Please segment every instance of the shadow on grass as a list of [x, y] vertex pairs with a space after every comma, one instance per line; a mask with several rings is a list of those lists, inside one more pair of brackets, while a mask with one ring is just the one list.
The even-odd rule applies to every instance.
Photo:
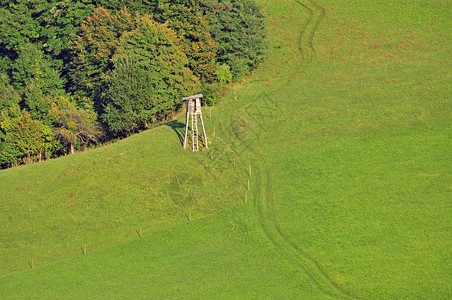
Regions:
[[176, 133], [182, 146], [183, 146], [185, 130], [185, 124], [180, 122], [176, 120], [172, 121], [164, 124], [167, 126], [171, 127]]

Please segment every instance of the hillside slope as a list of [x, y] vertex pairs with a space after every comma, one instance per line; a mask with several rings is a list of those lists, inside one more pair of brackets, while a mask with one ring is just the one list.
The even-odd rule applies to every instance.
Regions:
[[[28, 268], [32, 258], [37, 266], [79, 255], [84, 244], [92, 251], [103, 249], [138, 238], [139, 228], [145, 234], [186, 221], [190, 210], [194, 219], [210, 214], [241, 201], [237, 191], [243, 189], [237, 180], [245, 175], [234, 173], [232, 162], [225, 162], [212, 169], [206, 169], [211, 161], [209, 152], [197, 153], [182, 149], [181, 138], [184, 128], [181, 119], [101, 148], [41, 163], [0, 171], [1, 206], [0, 217], [6, 221], [0, 232], [1, 247], [0, 266], [1, 275]], [[207, 117], [206, 123], [210, 137], [212, 127]], [[237, 165], [243, 164], [238, 158]]]

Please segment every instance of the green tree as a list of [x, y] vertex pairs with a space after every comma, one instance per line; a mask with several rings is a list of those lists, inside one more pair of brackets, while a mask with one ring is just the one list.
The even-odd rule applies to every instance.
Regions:
[[37, 1], [33, 0], [31, 1], [2, 1], [0, 7], [0, 52], [1, 56], [7, 56], [12, 59], [16, 58], [18, 54], [20, 46], [39, 40], [40, 36], [40, 25], [38, 20], [32, 15], [35, 11], [34, 7]]
[[50, 54], [52, 58], [64, 67], [70, 60], [70, 41], [75, 39], [80, 30], [80, 26], [84, 20], [90, 16], [97, 5], [98, 1], [82, 0], [84, 1], [60, 0], [49, 0], [45, 1], [37, 1], [33, 7], [34, 13], [34, 18], [39, 22], [40, 36], [40, 43], [45, 53]]
[[10, 83], [10, 81], [8, 75], [3, 73], [0, 73], [0, 111], [2, 111], [8, 109], [14, 105], [19, 105], [21, 99], [19, 94]]
[[24, 45], [19, 46], [19, 56], [15, 61], [12, 67], [12, 73], [13, 85], [20, 91], [26, 89], [27, 85], [31, 83], [39, 84], [44, 94], [53, 93], [59, 93], [63, 92], [64, 81], [60, 76], [58, 71], [49, 60], [45, 58], [44, 53], [34, 44], [29, 43]]
[[123, 135], [146, 127], [147, 124], [163, 117], [181, 103], [182, 97], [195, 91], [199, 86], [199, 80], [187, 66], [188, 60], [184, 53], [177, 45], [178, 41], [175, 33], [166, 26], [155, 22], [148, 16], [144, 16], [137, 19], [137, 28], [123, 35], [115, 55], [113, 57], [114, 69], [110, 72], [106, 82], [105, 92], [102, 99], [104, 107], [102, 119], [112, 134]]
[[65, 93], [63, 88], [64, 82], [57, 71], [52, 65], [50, 61], [45, 58], [44, 53], [33, 44], [28, 43], [19, 47], [19, 56], [15, 61], [13, 65], [12, 75], [13, 79], [13, 84], [17, 90], [21, 93], [23, 100], [22, 106], [29, 111], [34, 119], [41, 120], [50, 125], [48, 114], [50, 108], [52, 95]]
[[200, 0], [201, 6], [210, 25], [212, 37], [218, 42], [217, 51], [217, 61], [220, 65], [225, 63], [231, 67], [234, 82], [238, 80], [244, 76], [249, 75], [251, 71], [255, 69], [262, 60], [264, 54], [265, 44], [264, 40], [265, 34], [264, 18], [259, 7], [254, 1], [248, 0]]

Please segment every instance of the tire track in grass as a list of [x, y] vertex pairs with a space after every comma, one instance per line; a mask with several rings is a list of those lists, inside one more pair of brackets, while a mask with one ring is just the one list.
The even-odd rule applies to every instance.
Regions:
[[316, 52], [313, 46], [313, 41], [315, 33], [323, 18], [325, 14], [325, 9], [311, 1], [305, 1], [297, 0], [296, 2], [309, 12], [309, 17], [307, 21], [303, 26], [298, 40], [298, 46], [299, 50], [302, 54], [303, 58], [306, 63], [314, 60], [316, 56]]
[[326, 296], [336, 299], [356, 299], [344, 291], [325, 273], [317, 262], [308, 254], [291, 241], [283, 234], [278, 225], [273, 205], [273, 194], [272, 185], [268, 170], [266, 170], [257, 163], [254, 164], [256, 183], [254, 193], [254, 204], [257, 217], [260, 226], [263, 232], [271, 244], [289, 261], [303, 271], [308, 277], [317, 289]]
[[[335, 299], [356, 299], [355, 297], [347, 293], [343, 290], [324, 272], [319, 264], [308, 254], [287, 238], [280, 229], [276, 220], [276, 216], [273, 205], [273, 188], [268, 169], [264, 169], [264, 167], [257, 163], [258, 159], [253, 159], [256, 177], [256, 187], [254, 190], [254, 204], [258, 222], [264, 234], [271, 244], [289, 261], [304, 272], [319, 291], [326, 296]], [[316, 53], [313, 44], [314, 35], [325, 13], [323, 8], [311, 1], [301, 1], [297, 0], [296, 2], [309, 12], [309, 18], [302, 28], [298, 42], [298, 47], [303, 57], [305, 63], [311, 62], [315, 59]]]

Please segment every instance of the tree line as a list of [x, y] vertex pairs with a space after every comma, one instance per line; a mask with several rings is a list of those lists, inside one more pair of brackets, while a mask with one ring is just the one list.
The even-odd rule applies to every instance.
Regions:
[[263, 59], [265, 31], [263, 15], [259, 6], [251, 0], [62, 0], [0, 0], [0, 164], [2, 168], [63, 155], [81, 148], [126, 136], [147, 128], [155, 122], [166, 118], [182, 107], [182, 97], [201, 91], [207, 104], [211, 105], [218, 101], [226, 86], [249, 75]]

